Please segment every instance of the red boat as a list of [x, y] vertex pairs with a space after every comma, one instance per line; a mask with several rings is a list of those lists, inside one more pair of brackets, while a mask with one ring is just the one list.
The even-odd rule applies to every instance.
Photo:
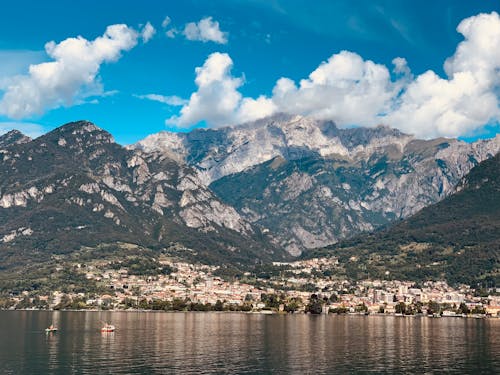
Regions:
[[104, 323], [106, 324], [101, 328], [101, 332], [104, 333], [110, 333], [115, 331], [115, 326], [108, 323]]

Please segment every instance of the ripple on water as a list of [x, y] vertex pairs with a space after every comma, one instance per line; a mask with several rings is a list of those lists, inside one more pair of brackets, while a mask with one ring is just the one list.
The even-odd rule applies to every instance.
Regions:
[[[315, 373], [433, 373], [439, 371], [454, 373], [496, 373], [500, 365], [500, 320], [405, 318], [377, 316], [274, 316], [232, 313], [143, 313], [119, 312], [16, 312], [0, 311], [0, 330], [8, 340], [0, 340], [0, 373], [75, 373], [80, 374], [159, 373], [285, 373], [294, 374]], [[99, 332], [103, 321], [110, 321], [118, 327], [116, 333], [103, 335]], [[61, 330], [55, 335], [46, 336], [42, 330], [53, 321]]]

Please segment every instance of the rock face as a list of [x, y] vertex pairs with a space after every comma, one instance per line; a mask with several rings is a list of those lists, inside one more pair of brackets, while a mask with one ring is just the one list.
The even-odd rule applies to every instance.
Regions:
[[147, 152], [155, 151], [184, 161], [198, 170], [201, 182], [212, 189], [221, 199], [235, 208], [243, 218], [273, 235], [278, 243], [295, 256], [305, 250], [330, 244], [363, 231], [368, 231], [413, 214], [424, 207], [441, 200], [451, 193], [458, 182], [472, 167], [496, 154], [500, 149], [500, 136], [490, 140], [467, 143], [453, 139], [420, 140], [387, 127], [338, 129], [333, 122], [319, 121], [304, 117], [280, 115], [239, 126], [179, 133], [162, 132], [148, 137], [132, 147]]
[[173, 247], [187, 249], [201, 260], [212, 263], [225, 262], [253, 262], [257, 259], [282, 259], [285, 253], [272, 244], [267, 237], [247, 221], [233, 208], [222, 202], [201, 182], [197, 170], [161, 152], [146, 152], [139, 150], [128, 150], [115, 143], [111, 135], [89, 122], [81, 121], [65, 125], [34, 140], [27, 140], [16, 133], [3, 136], [0, 151], [0, 262], [4, 266], [34, 258], [41, 260], [53, 253], [65, 253], [101, 243], [128, 242], [159, 249]]
[[444, 279], [453, 284], [465, 284], [489, 288], [500, 285], [500, 153], [494, 157], [486, 160], [471, 170], [459, 183], [453, 193], [440, 202], [426, 207], [414, 215], [386, 229], [370, 234], [363, 234], [329, 247], [312, 251], [305, 256], [335, 256], [343, 267], [345, 277], [359, 279], [392, 277], [397, 280], [407, 280], [424, 281], [432, 279]]
[[345, 129], [338, 129], [335, 124], [296, 116], [279, 115], [249, 124], [212, 130], [195, 130], [189, 133], [161, 133], [153, 135], [135, 145], [125, 148], [115, 143], [111, 135], [86, 120], [68, 124], [34, 140], [14, 131], [0, 137], [0, 267], [16, 264], [27, 259], [43, 261], [49, 254], [65, 253], [101, 243], [129, 242], [155, 249], [182, 249], [184, 256], [211, 263], [229, 262], [243, 264], [287, 258], [284, 249], [295, 256], [306, 250], [325, 246], [363, 231], [367, 231], [407, 217], [423, 208], [447, 197], [470, 169], [500, 151], [500, 136], [491, 140], [467, 143], [451, 139], [419, 140], [388, 127]]

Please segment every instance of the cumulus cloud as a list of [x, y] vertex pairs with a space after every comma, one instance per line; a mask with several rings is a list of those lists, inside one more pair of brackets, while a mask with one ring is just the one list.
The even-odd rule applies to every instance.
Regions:
[[172, 106], [181, 106], [185, 105], [189, 102], [188, 101], [177, 96], [166, 96], [158, 94], [148, 94], [144, 95], [136, 95], [134, 96], [140, 99], [144, 99], [158, 102]]
[[387, 115], [385, 121], [390, 125], [422, 137], [447, 136], [452, 137], [470, 134], [475, 130], [492, 121], [498, 122], [500, 118], [498, 95], [500, 88], [500, 18], [497, 12], [489, 14], [481, 14], [463, 20], [457, 27], [457, 31], [463, 35], [464, 39], [458, 46], [453, 56], [446, 60], [444, 67], [448, 78], [442, 78], [432, 71], [428, 71], [418, 76], [408, 84], [403, 93], [397, 100], [395, 110]]
[[181, 127], [185, 127], [199, 122], [204, 121], [213, 126], [220, 126], [230, 124], [235, 118], [235, 112], [241, 100], [242, 96], [237, 89], [244, 83], [242, 78], [233, 77], [230, 73], [233, 63], [228, 54], [216, 52], [210, 55], [202, 66], [195, 69], [196, 75], [195, 82], [199, 89], [191, 95], [188, 103], [180, 110], [180, 116], [171, 118], [167, 121]]
[[202, 66], [195, 69], [196, 75], [195, 82], [198, 88], [190, 97], [189, 102], [182, 107], [180, 115], [169, 118], [166, 122], [181, 127], [187, 127], [204, 120], [208, 125], [217, 127], [260, 118], [271, 114], [276, 110], [271, 100], [262, 96], [255, 100], [251, 98], [243, 98], [238, 89], [245, 81], [240, 77], [233, 77], [231, 73], [233, 62], [228, 54], [215, 52], [211, 54]]
[[454, 53], [444, 64], [446, 77], [442, 77], [430, 70], [417, 76], [413, 76], [405, 59], [400, 57], [394, 59], [392, 72], [385, 66], [363, 58], [354, 52], [344, 51], [333, 55], [298, 83], [286, 77], [280, 78], [276, 83], [270, 97], [261, 96], [256, 99], [244, 97], [238, 89], [245, 83], [242, 78], [232, 76], [231, 70], [233, 63], [229, 55], [220, 53], [210, 55], [203, 66], [196, 68], [196, 79], [197, 91], [192, 94], [188, 103], [182, 107], [179, 116], [170, 118], [166, 121], [181, 127], [191, 126], [203, 120], [210, 126], [219, 126], [257, 119], [278, 112], [307, 115], [320, 119], [334, 120], [339, 126], [373, 126], [383, 123], [423, 138], [440, 136], [455, 137], [469, 134], [489, 123], [500, 121], [499, 97], [500, 87], [500, 18], [497, 12], [481, 14], [463, 20], [456, 30], [465, 37]]
[[[179, 31], [174, 27], [169, 28], [171, 29], [165, 31], [165, 35], [169, 38], [175, 38], [178, 33], [179, 35]], [[161, 25], [162, 28], [165, 29], [170, 25], [171, 25], [172, 21], [170, 17], [168, 16], [166, 16], [162, 22]]]
[[122, 24], [108, 26], [104, 34], [90, 41], [80, 36], [75, 38], [69, 38], [59, 43], [52, 41], [45, 44], [45, 50], [47, 54], [53, 61], [30, 65], [28, 74], [16, 76], [9, 79], [7, 85], [1, 88], [4, 93], [0, 101], [0, 114], [15, 119], [23, 118], [43, 113], [46, 109], [51, 109], [66, 105], [70, 105], [91, 95], [99, 94], [103, 92], [98, 75], [100, 67], [103, 63], [116, 62], [121, 56], [122, 52], [130, 50], [137, 44], [139, 33], [126, 25]]
[[176, 28], [172, 28], [168, 30], [165, 33], [165, 34], [167, 37], [172, 39], [176, 37], [176, 36], [179, 32]]
[[162, 22], [161, 24], [162, 28], [166, 28], [171, 22], [171, 18], [168, 16], [166, 16]]
[[213, 21], [212, 17], [207, 17], [202, 19], [197, 23], [193, 22], [187, 23], [184, 28], [183, 33], [186, 39], [194, 41], [211, 42], [222, 44], [227, 44], [227, 32], [222, 32], [219, 26], [219, 22]]
[[343, 51], [330, 57], [327, 61], [320, 64], [307, 78], [300, 81], [298, 85], [288, 78], [281, 78], [274, 87], [272, 100], [280, 111], [289, 113], [309, 115], [321, 119], [334, 119], [338, 124], [343, 125], [355, 124], [359, 125], [370, 126], [379, 115], [389, 109], [390, 99], [395, 95], [395, 88], [391, 83], [389, 71], [385, 66], [364, 60], [358, 55], [352, 52]]
[[338, 123], [343, 124], [355, 123], [365, 125], [371, 125], [371, 121], [377, 116], [379, 111], [388, 107], [395, 87], [390, 84], [390, 75], [386, 67], [367, 61], [363, 61], [359, 55], [344, 51], [333, 56], [310, 74], [308, 79], [301, 80], [299, 86], [287, 78], [280, 78], [274, 88], [272, 97], [261, 96], [256, 99], [244, 97], [238, 90], [244, 82], [243, 78], [231, 76], [233, 62], [228, 54], [222, 53], [214, 53], [209, 56], [202, 67], [196, 68], [196, 77], [195, 82], [198, 87], [197, 91], [191, 95], [189, 102], [181, 110], [179, 116], [166, 120], [180, 127], [186, 127], [205, 120], [209, 126], [220, 126], [254, 120], [267, 116], [279, 111], [295, 114], [303, 114], [326, 119], [335, 118]]
[[410, 74], [410, 70], [408, 66], [407, 61], [405, 58], [397, 57], [392, 60], [392, 62], [394, 66], [394, 70], [393, 68], [394, 73], [399, 74], [409, 75]]
[[145, 26], [143, 28], [141, 32], [141, 36], [144, 43], [146, 43], [150, 40], [151, 40], [154, 35], [155, 35], [156, 31], [155, 29], [150, 22], [147, 22]]

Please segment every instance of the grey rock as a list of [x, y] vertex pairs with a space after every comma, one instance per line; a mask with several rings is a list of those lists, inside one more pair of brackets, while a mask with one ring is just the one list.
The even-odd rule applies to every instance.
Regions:
[[279, 244], [295, 256], [305, 250], [330, 244], [363, 231], [369, 231], [394, 221], [408, 217], [424, 207], [441, 200], [454, 191], [456, 185], [469, 170], [480, 162], [495, 155], [500, 149], [500, 137], [471, 143], [450, 139], [421, 140], [387, 127], [339, 129], [330, 121], [320, 121], [305, 117], [281, 114], [238, 126], [178, 133], [163, 132], [149, 136], [130, 148], [172, 155], [198, 170], [201, 182], [216, 192], [218, 196], [237, 210], [243, 218], [271, 233]]

